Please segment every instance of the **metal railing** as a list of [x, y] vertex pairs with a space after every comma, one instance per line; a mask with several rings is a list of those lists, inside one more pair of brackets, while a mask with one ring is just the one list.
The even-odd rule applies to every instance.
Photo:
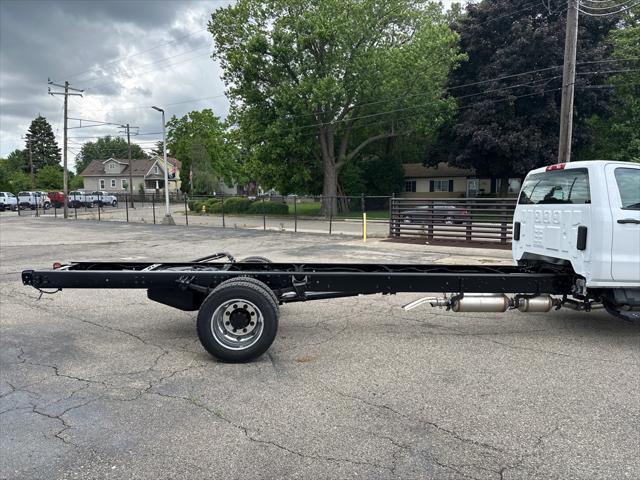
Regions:
[[439, 240], [444, 241], [485, 242], [497, 242], [503, 244], [511, 243], [512, 233], [512, 221], [516, 203], [514, 198], [466, 199], [434, 199], [392, 198], [390, 205], [389, 235], [393, 238], [407, 237], [414, 238], [424, 238], [428, 241]]
[[[350, 196], [330, 197], [340, 208], [339, 213], [323, 214], [322, 203], [328, 197], [316, 196], [247, 196], [218, 194], [206, 196], [173, 195], [169, 202], [175, 224], [219, 227], [353, 235], [397, 239], [423, 239], [427, 241], [509, 244], [512, 236], [512, 221], [516, 200], [512, 198], [461, 199], [441, 198], [416, 199], [381, 196]], [[69, 208], [69, 218], [105, 221], [118, 221], [153, 224], [160, 223], [165, 213], [164, 196], [154, 194], [117, 194], [117, 205], [74, 205]], [[52, 216], [62, 218], [62, 208], [52, 205], [50, 209], [18, 210], [18, 215]]]

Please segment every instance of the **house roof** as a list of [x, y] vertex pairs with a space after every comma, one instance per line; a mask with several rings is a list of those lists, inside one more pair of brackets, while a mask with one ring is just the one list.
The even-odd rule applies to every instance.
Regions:
[[441, 162], [437, 166], [431, 167], [424, 166], [422, 163], [408, 163], [403, 165], [404, 174], [405, 178], [427, 178], [450, 177], [462, 177], [475, 176], [476, 173], [474, 169], [466, 169], [449, 166], [447, 163]]
[[[89, 164], [79, 175], [84, 177], [89, 176], [101, 176], [118, 177], [129, 176], [129, 159], [119, 159], [111, 158], [106, 160], [92, 160]], [[159, 161], [159, 166], [162, 167], [163, 162], [161, 157], [156, 156], [148, 159], [132, 159], [132, 169], [131, 176], [145, 177], [156, 161]], [[104, 169], [104, 164], [109, 161], [115, 161], [126, 166], [118, 173], [107, 173]], [[176, 166], [179, 171], [181, 168], [181, 162], [174, 158], [168, 157], [166, 161]]]

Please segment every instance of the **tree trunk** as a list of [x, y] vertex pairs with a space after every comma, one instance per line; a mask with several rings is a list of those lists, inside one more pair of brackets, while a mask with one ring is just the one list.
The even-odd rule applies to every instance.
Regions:
[[508, 177], [501, 177], [500, 186], [499, 196], [500, 198], [504, 198], [507, 196], [508, 192]]
[[336, 215], [337, 211], [337, 172], [334, 161], [324, 161], [324, 169], [323, 194], [322, 203], [322, 214], [326, 216]]
[[335, 159], [334, 142], [334, 136], [333, 127], [329, 125], [320, 127], [319, 134], [322, 154], [323, 170], [323, 195], [321, 213], [325, 216], [335, 215], [337, 212], [337, 196], [338, 170]]

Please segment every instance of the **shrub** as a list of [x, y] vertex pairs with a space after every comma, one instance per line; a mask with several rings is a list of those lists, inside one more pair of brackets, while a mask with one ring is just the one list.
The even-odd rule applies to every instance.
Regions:
[[246, 198], [238, 197], [232, 197], [224, 200], [224, 207], [225, 213], [248, 213], [250, 207], [252, 203], [252, 201]]
[[263, 211], [265, 214], [280, 215], [287, 215], [289, 212], [288, 206], [286, 203], [266, 201], [264, 203], [260, 200], [257, 200], [250, 205], [248, 213], [257, 214], [263, 214]]

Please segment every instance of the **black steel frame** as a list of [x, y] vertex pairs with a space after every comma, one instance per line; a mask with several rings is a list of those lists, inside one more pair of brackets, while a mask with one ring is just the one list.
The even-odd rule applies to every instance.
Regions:
[[[489, 266], [420, 264], [261, 263], [237, 263], [229, 254], [216, 254], [191, 262], [180, 263], [122, 262], [76, 262], [51, 270], [26, 270], [22, 272], [23, 283], [39, 289], [91, 288], [126, 289], [149, 289], [149, 298], [186, 310], [197, 309], [207, 293], [226, 280], [237, 277], [252, 277], [265, 283], [276, 295], [281, 303], [367, 294], [393, 294], [403, 292], [474, 293], [569, 294], [576, 279], [576, 275], [561, 268], [538, 271], [523, 267], [494, 265]], [[180, 292], [190, 292], [196, 295], [185, 300], [186, 305], [169, 297]], [[209, 262], [210, 258], [216, 260], [224, 256], [228, 256], [229, 262]]]

